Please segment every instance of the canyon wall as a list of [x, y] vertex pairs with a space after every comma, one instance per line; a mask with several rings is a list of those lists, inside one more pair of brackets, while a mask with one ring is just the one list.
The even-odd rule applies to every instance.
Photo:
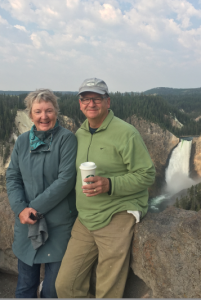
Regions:
[[190, 164], [190, 177], [194, 179], [195, 180], [199, 180], [201, 177], [201, 136], [199, 137], [197, 137], [193, 138], [192, 143], [191, 157]]
[[201, 277], [201, 258], [200, 254], [201, 246], [201, 210], [198, 212], [179, 209], [172, 206], [160, 213], [156, 214], [148, 213], [142, 221], [135, 226], [134, 233], [134, 239], [132, 245], [132, 257], [131, 266], [135, 274], [143, 280], [152, 291], [152, 298], [201, 298], [201, 287], [200, 283]]
[[165, 183], [164, 178], [165, 180], [165, 170], [168, 164], [169, 158], [173, 149], [179, 143], [179, 139], [167, 130], [163, 130], [157, 124], [149, 122], [137, 117], [138, 116], [133, 115], [132, 117], [128, 117], [126, 121], [136, 127], [136, 128], [140, 133], [147, 147], [151, 157], [156, 169], [156, 179], [154, 184], [149, 190], [150, 196], [153, 197], [160, 194], [162, 190]]

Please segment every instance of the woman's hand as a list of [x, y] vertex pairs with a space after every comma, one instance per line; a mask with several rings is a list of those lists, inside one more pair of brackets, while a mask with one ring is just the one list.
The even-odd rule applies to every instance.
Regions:
[[34, 215], [38, 212], [35, 209], [31, 208], [25, 208], [19, 215], [20, 222], [23, 224], [34, 224], [38, 221], [36, 220], [32, 220], [30, 217], [31, 213], [35, 214]]
[[97, 176], [93, 177], [86, 178], [85, 177], [84, 182], [93, 182], [93, 183], [82, 186], [83, 192], [84, 193], [89, 197], [95, 196], [102, 193], [107, 193], [109, 190], [109, 182], [108, 178]]

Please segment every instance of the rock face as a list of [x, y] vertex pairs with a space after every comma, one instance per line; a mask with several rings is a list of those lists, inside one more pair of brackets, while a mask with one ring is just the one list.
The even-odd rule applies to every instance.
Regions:
[[14, 216], [13, 212], [12, 212], [9, 204], [7, 195], [6, 193], [2, 193], [1, 195], [0, 193], [0, 271], [2, 271], [12, 273], [17, 273], [17, 259], [14, 255], [12, 251], [12, 246], [14, 230]]
[[15, 124], [17, 129], [19, 133], [20, 134], [21, 134], [29, 130], [30, 130], [33, 125], [33, 123], [29, 117], [27, 111], [25, 110], [21, 110], [17, 111], [17, 114], [15, 120]]
[[190, 166], [190, 176], [195, 180], [201, 177], [201, 136], [199, 137], [193, 138], [192, 143], [191, 157]]
[[[15, 120], [15, 127], [14, 131], [16, 132], [13, 132], [10, 139], [7, 143], [9, 142], [10, 148], [10, 153], [12, 153], [13, 147], [14, 146], [12, 142], [12, 140], [16, 141], [18, 135], [23, 133], [27, 131], [32, 127], [33, 123], [29, 117], [28, 116], [27, 112], [23, 110], [18, 110], [17, 113]], [[1, 154], [0, 155], [0, 193], [5, 191], [5, 176], [6, 170], [10, 162], [10, 154], [4, 165], [3, 160], [3, 158]], [[5, 150], [5, 146], [4, 144], [4, 148]]]
[[74, 133], [76, 132], [78, 128], [74, 120], [68, 117], [63, 115], [59, 115], [59, 120], [61, 125], [67, 129], [73, 132]]
[[141, 223], [137, 224], [134, 231], [134, 238], [132, 246], [132, 259], [131, 266], [136, 275], [140, 277], [151, 289], [153, 293], [153, 298], [201, 298], [201, 287], [200, 283], [201, 277], [201, 210], [197, 212], [178, 209], [174, 207], [170, 207], [161, 213], [157, 214], [148, 213]]
[[151, 123], [142, 119], [138, 118], [138, 117], [134, 115], [126, 120], [126, 121], [136, 127], [136, 128], [140, 133], [147, 147], [151, 157], [156, 169], [156, 180], [154, 185], [150, 189], [150, 196], [152, 197], [160, 193], [162, 188], [164, 184], [165, 172], [169, 158], [173, 149], [179, 142], [179, 138], [178, 138], [168, 131], [160, 128], [157, 124]]

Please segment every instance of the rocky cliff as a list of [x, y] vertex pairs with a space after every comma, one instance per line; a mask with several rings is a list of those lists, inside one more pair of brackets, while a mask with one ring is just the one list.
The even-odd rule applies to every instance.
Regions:
[[160, 194], [165, 182], [164, 183], [165, 175], [165, 169], [168, 164], [169, 158], [173, 149], [179, 142], [179, 138], [178, 138], [168, 131], [160, 128], [157, 124], [149, 122], [137, 117], [138, 116], [132, 115], [134, 116], [128, 118], [126, 121], [136, 127], [136, 128], [140, 133], [147, 147], [151, 157], [156, 169], [156, 178], [155, 183], [150, 189], [150, 196], [152, 197]]
[[201, 258], [200, 254], [201, 244], [201, 210], [197, 212], [180, 209], [171, 206], [161, 213], [157, 214], [148, 213], [146, 217], [139, 223], [135, 227], [134, 234], [134, 238], [132, 246], [132, 259], [131, 266], [136, 275], [140, 277], [151, 289], [153, 293], [153, 298], [201, 298], [201, 287], [200, 283], [201, 277]]
[[17, 274], [17, 259], [13, 253], [12, 250], [12, 245], [14, 233], [14, 214], [11, 209], [8, 200], [7, 194], [5, 193], [1, 193], [0, 196], [0, 271]]
[[[63, 115], [59, 115], [59, 119], [61, 126], [62, 126], [71, 131], [74, 133], [76, 132], [78, 128], [74, 120], [68, 117]], [[81, 123], [80, 124], [81, 126]]]
[[199, 137], [197, 137], [193, 138], [192, 143], [191, 157], [190, 164], [190, 175], [194, 180], [200, 179], [201, 175], [201, 136]]

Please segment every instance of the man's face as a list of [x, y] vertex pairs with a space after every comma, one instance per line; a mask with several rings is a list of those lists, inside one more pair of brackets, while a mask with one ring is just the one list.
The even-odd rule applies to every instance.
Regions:
[[[80, 110], [82, 111], [89, 121], [90, 123], [90, 120], [94, 122], [92, 123], [97, 123], [98, 126], [100, 126], [103, 121], [106, 117], [108, 113], [108, 108], [110, 108], [110, 98], [104, 98], [106, 99], [102, 99], [101, 103], [95, 104], [94, 101], [90, 100], [89, 104], [83, 104], [81, 100], [79, 99], [80, 106]], [[86, 92], [81, 94], [81, 98], [94, 98], [94, 99], [98, 98], [102, 98], [102, 95], [92, 92]]]

